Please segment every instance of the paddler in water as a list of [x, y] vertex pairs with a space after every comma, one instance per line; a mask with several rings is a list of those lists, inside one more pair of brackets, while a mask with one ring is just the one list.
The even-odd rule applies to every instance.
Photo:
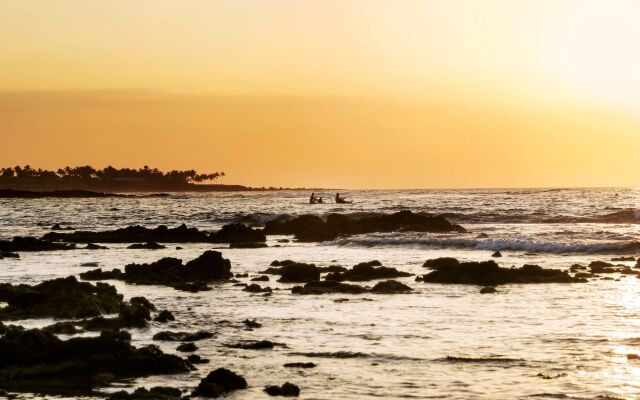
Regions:
[[312, 193], [310, 197], [309, 205], [310, 204], [322, 204], [323, 202], [323, 201], [322, 197], [316, 197], [315, 194], [316, 193]]
[[348, 201], [344, 198], [340, 197], [340, 193], [336, 193], [335, 200], [335, 202], [339, 204], [342, 204], [351, 203]]

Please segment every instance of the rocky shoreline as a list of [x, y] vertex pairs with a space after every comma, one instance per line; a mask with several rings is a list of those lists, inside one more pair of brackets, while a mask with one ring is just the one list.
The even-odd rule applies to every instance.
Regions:
[[[47, 280], [32, 285], [0, 283], [0, 302], [5, 303], [0, 309], [0, 389], [1, 393], [39, 393], [47, 395], [95, 396], [113, 399], [176, 399], [194, 397], [214, 398], [253, 387], [241, 374], [198, 353], [208, 343], [214, 342], [228, 351], [248, 353], [290, 348], [286, 344], [251, 335], [252, 331], [264, 326], [254, 318], [236, 322], [226, 321], [226, 327], [244, 333], [236, 339], [220, 342], [218, 331], [190, 328], [169, 309], [159, 309], [145, 297], [135, 295], [127, 300], [109, 282], [140, 287], [159, 286], [190, 293], [218, 290], [222, 285], [239, 287], [235, 295], [264, 300], [276, 294], [300, 301], [315, 296], [326, 298], [334, 305], [351, 301], [374, 301], [385, 296], [407, 296], [418, 293], [427, 285], [476, 285], [481, 293], [499, 296], [504, 285], [535, 284], [578, 284], [625, 275], [640, 277], [640, 260], [633, 267], [615, 262], [636, 262], [635, 258], [627, 257], [581, 265], [576, 264], [565, 270], [545, 268], [536, 265], [504, 266], [499, 264], [502, 254], [494, 253], [492, 261], [472, 262], [446, 257], [423, 261], [424, 273], [417, 274], [386, 266], [378, 260], [363, 261], [349, 267], [332, 262], [318, 264], [287, 259], [273, 261], [270, 265], [256, 266], [255, 273], [234, 274], [231, 261], [215, 250], [206, 250], [188, 262], [170, 256], [148, 262], [133, 262], [111, 270], [89, 269], [72, 276]], [[57, 226], [41, 238], [16, 237], [10, 241], [0, 241], [0, 257], [15, 258], [22, 252], [91, 250], [109, 252], [110, 248], [95, 243], [139, 243], [141, 250], [167, 247], [159, 243], [233, 244], [253, 248], [252, 244], [265, 244], [270, 235], [287, 235], [300, 242], [317, 242], [360, 233], [410, 231], [435, 233], [464, 231], [461, 226], [451, 224], [442, 217], [404, 212], [364, 217], [360, 219], [332, 214], [325, 219], [313, 216], [303, 216], [266, 224], [263, 230], [232, 222], [213, 233], [185, 226], [148, 228], [136, 226], [99, 232], [78, 231]], [[164, 386], [139, 387], [133, 391], [104, 391], [114, 384], [132, 379], [166, 374], [191, 376], [197, 371], [206, 371], [198, 383], [189, 389]], [[304, 374], [300, 374], [300, 382], [274, 382], [261, 389], [268, 396], [298, 397], [304, 391]], [[136, 347], [131, 344], [132, 336], [151, 327], [162, 329], [149, 336], [154, 343], [173, 343], [176, 354], [170, 354], [154, 344]], [[10, 321], [53, 319], [54, 323], [38, 328], [25, 328]], [[285, 363], [284, 368], [314, 370], [315, 362]], [[355, 353], [341, 352], [328, 353], [314, 352], [326, 358], [360, 357]], [[98, 263], [88, 262], [83, 265], [97, 267]], [[268, 285], [270, 281], [277, 281], [275, 289]]]

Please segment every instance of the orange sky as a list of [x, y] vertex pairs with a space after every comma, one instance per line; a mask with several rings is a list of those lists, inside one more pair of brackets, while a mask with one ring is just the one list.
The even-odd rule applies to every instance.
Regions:
[[0, 165], [26, 164], [47, 169], [80, 164], [193, 169], [226, 171], [225, 182], [255, 185], [375, 188], [609, 186], [640, 186], [635, 159], [640, 152], [640, 23], [640, 4], [634, 1], [534, 1], [422, 0], [258, 1], [58, 0], [54, 2], [4, 0], [0, 5]]

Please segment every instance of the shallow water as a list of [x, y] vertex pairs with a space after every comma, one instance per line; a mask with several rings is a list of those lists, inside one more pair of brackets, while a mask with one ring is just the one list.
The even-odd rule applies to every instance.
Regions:
[[[422, 398], [473, 399], [555, 398], [593, 399], [601, 394], [632, 399], [640, 397], [640, 362], [626, 360], [627, 353], [640, 353], [640, 283], [635, 276], [623, 276], [617, 280], [596, 280], [581, 284], [505, 285], [494, 295], [480, 295], [478, 286], [415, 283], [413, 277], [398, 279], [416, 290], [407, 295], [351, 295], [293, 296], [288, 289], [292, 284], [267, 283], [277, 289], [271, 297], [250, 294], [230, 284], [214, 285], [213, 291], [190, 294], [159, 286], [136, 286], [112, 282], [126, 298], [143, 294], [160, 309], [170, 309], [177, 319], [168, 325], [153, 322], [149, 330], [131, 330], [134, 345], [152, 343], [151, 337], [160, 330], [213, 330], [217, 337], [198, 342], [198, 354], [212, 361], [192, 374], [154, 377], [123, 383], [105, 390], [167, 384], [191, 390], [203, 375], [218, 367], [226, 367], [246, 377], [251, 389], [233, 394], [229, 398], [268, 398], [261, 390], [267, 384], [297, 383], [304, 399]], [[86, 230], [109, 229], [135, 224], [150, 226], [185, 224], [211, 230], [236, 219], [258, 223], [283, 214], [392, 212], [402, 209], [445, 214], [468, 229], [469, 233], [436, 235], [408, 233], [367, 235], [318, 244], [288, 243], [264, 249], [219, 249], [232, 263], [232, 272], [256, 275], [276, 259], [291, 259], [325, 266], [338, 263], [347, 266], [377, 258], [385, 265], [416, 274], [425, 272], [421, 265], [426, 259], [449, 255], [464, 260], [488, 260], [493, 250], [504, 250], [500, 265], [538, 264], [545, 267], [566, 268], [572, 264], [640, 253], [634, 242], [640, 239], [638, 213], [640, 192], [628, 189], [584, 190], [369, 191], [344, 194], [356, 201], [354, 205], [307, 205], [301, 192], [175, 195], [169, 198], [145, 198], [0, 200], [0, 237], [44, 234], [54, 222]], [[81, 262], [99, 262], [102, 269], [121, 268], [129, 262], [150, 262], [169, 255], [189, 260], [214, 246], [203, 244], [181, 244], [184, 250], [128, 250], [125, 245], [109, 245], [110, 250], [21, 253], [21, 260], [0, 259], [0, 282], [31, 283], [86, 271]], [[270, 350], [239, 350], [223, 346], [243, 340], [267, 339], [287, 345]], [[283, 363], [315, 361], [317, 368], [302, 370], [283, 368]], [[240, 323], [246, 318], [258, 320], [264, 327], [250, 331]], [[25, 326], [45, 326], [51, 320], [17, 321]], [[175, 352], [176, 343], [153, 342], [168, 352]], [[338, 303], [333, 301], [346, 296], [350, 301]], [[270, 246], [279, 238], [269, 237]], [[538, 373], [553, 377], [545, 380]]]

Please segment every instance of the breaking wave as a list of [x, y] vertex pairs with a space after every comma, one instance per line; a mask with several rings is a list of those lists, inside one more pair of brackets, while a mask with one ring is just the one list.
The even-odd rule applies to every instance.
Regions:
[[503, 251], [507, 250], [540, 253], [565, 254], [569, 253], [592, 254], [633, 254], [640, 251], [640, 241], [582, 243], [569, 243], [547, 242], [514, 239], [510, 240], [459, 238], [445, 237], [430, 237], [422, 238], [395, 236], [395, 237], [358, 236], [335, 240], [328, 243], [339, 246], [359, 246], [368, 247], [391, 246], [404, 246], [430, 248], [453, 248], [492, 251]]

